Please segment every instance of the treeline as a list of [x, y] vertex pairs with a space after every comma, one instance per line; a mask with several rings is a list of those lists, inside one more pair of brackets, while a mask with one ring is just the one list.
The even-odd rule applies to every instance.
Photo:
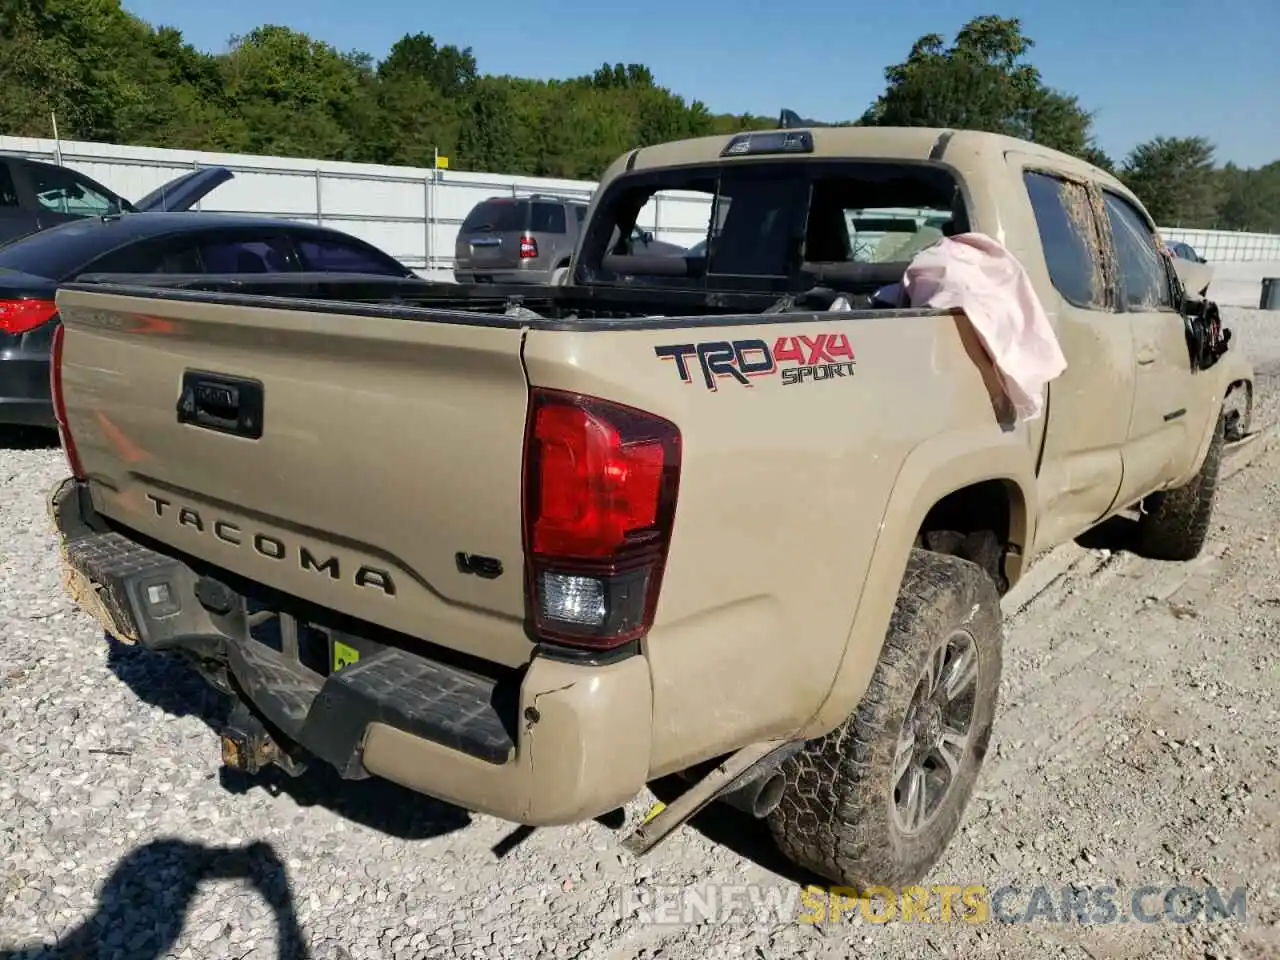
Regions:
[[[429, 166], [437, 150], [456, 169], [594, 180], [608, 163], [632, 147], [676, 138], [774, 126], [779, 107], [804, 104], [762, 104], [764, 115], [721, 115], [658, 84], [648, 67], [638, 64], [605, 64], [590, 75], [548, 82], [480, 72], [471, 48], [439, 43], [423, 32], [403, 36], [380, 62], [365, 53], [343, 51], [282, 26], [264, 26], [231, 41], [227, 52], [215, 55], [195, 50], [176, 29], [151, 26], [121, 9], [118, 0], [4, 0], [0, 13], [0, 133], [48, 137], [56, 114], [60, 137], [164, 147]], [[1010, 133], [1075, 154], [1115, 171], [1138, 192], [1161, 225], [1280, 232], [1280, 161], [1255, 170], [1215, 166], [1213, 145], [1203, 138], [1160, 138], [1139, 146], [1117, 163], [1095, 144], [1092, 116], [1074, 96], [1049, 88], [1027, 57], [1033, 45], [1017, 20], [983, 15], [962, 28], [951, 43], [935, 33], [919, 38], [903, 61], [885, 69], [886, 90], [851, 124], [957, 126]]]

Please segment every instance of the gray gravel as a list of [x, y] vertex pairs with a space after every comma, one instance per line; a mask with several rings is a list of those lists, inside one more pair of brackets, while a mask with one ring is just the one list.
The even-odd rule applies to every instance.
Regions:
[[[1280, 448], [1265, 448], [1223, 484], [1212, 548], [1194, 565], [1159, 565], [1104, 548], [1082, 549], [1079, 561], [1009, 623], [1003, 702], [993, 750], [964, 827], [929, 884], [1043, 885], [1248, 885], [1248, 923], [1006, 924], [871, 923], [859, 915], [818, 925], [748, 917], [691, 925], [649, 925], [620, 898], [646, 884], [753, 884], [793, 896], [797, 882], [755, 827], [724, 811], [710, 812], [638, 865], [619, 855], [616, 824], [594, 823], [522, 835], [510, 825], [459, 811], [377, 782], [345, 784], [322, 774], [241, 782], [221, 775], [214, 735], [220, 704], [186, 668], [165, 658], [111, 644], [63, 598], [43, 497], [65, 470], [58, 449], [0, 449], [0, 956], [237, 958], [300, 956], [362, 958], [777, 958], [871, 956], [1280, 957], [1280, 649], [1276, 641], [1280, 618]], [[1279, 422], [1280, 319], [1255, 311], [1229, 310], [1229, 321], [1264, 376], [1257, 428]], [[639, 797], [625, 813], [633, 821], [649, 803]]]

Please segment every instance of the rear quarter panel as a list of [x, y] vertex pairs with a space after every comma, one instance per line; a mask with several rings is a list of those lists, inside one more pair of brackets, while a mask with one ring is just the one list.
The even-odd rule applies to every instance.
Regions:
[[[653, 774], [660, 775], [757, 739], [828, 730], [851, 712], [869, 681], [915, 533], [928, 508], [945, 493], [981, 479], [1011, 478], [1020, 489], [1033, 490], [1031, 445], [1025, 428], [1009, 421], [989, 362], [963, 316], [887, 312], [858, 320], [834, 313], [792, 323], [726, 320], [721, 326], [599, 332], [529, 331], [524, 354], [530, 385], [575, 390], [651, 411], [672, 420], [682, 431], [682, 469], [672, 542], [655, 626], [644, 644], [654, 683]], [[774, 349], [780, 337], [805, 337], [810, 345], [823, 337], [846, 336], [855, 356], [851, 375], [788, 384], [779, 370], [751, 378], [748, 385], [723, 376], [709, 387], [696, 360], [690, 360], [688, 382], [654, 348], [709, 342], [762, 340]]]

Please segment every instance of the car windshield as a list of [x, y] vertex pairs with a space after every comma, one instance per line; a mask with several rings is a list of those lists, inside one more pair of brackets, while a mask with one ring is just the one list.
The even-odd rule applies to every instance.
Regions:
[[[967, 213], [954, 175], [942, 167], [902, 162], [778, 159], [722, 163], [624, 174], [605, 188], [582, 248], [580, 280], [588, 283], [649, 282], [672, 288], [774, 290], [806, 286], [804, 275], [833, 266], [868, 265], [869, 273], [890, 275], [922, 249], [947, 235], [968, 230]], [[678, 233], [689, 248], [683, 256], [648, 254], [632, 240], [635, 224], [651, 222], [655, 201], [660, 201], [662, 231]]]

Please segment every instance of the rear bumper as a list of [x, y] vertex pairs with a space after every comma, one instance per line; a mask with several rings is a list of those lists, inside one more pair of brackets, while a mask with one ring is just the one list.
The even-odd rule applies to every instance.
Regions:
[[49, 376], [50, 371], [48, 354], [34, 355], [23, 353], [0, 353], [0, 424], [45, 427], [56, 427], [50, 395]]
[[[426, 643], [389, 644], [385, 635], [300, 621], [286, 612], [266, 610], [217, 576], [108, 527], [94, 512], [86, 485], [67, 479], [52, 492], [49, 503], [64, 555], [64, 583], [73, 600], [120, 641], [192, 655], [208, 669], [220, 670], [257, 713], [294, 745], [351, 779], [375, 775], [473, 811], [532, 826], [572, 823], [616, 809], [640, 791], [648, 778], [652, 705], [651, 683], [645, 659], [637, 656], [605, 666], [569, 663], [536, 656], [521, 670], [502, 673], [422, 651]], [[359, 652], [358, 661], [330, 672], [335, 646]], [[319, 669], [307, 653], [318, 646], [325, 652]]]
[[507, 284], [550, 284], [554, 270], [549, 267], [541, 269], [511, 269], [488, 270], [469, 267], [454, 270], [455, 282], [462, 284], [484, 283]]

